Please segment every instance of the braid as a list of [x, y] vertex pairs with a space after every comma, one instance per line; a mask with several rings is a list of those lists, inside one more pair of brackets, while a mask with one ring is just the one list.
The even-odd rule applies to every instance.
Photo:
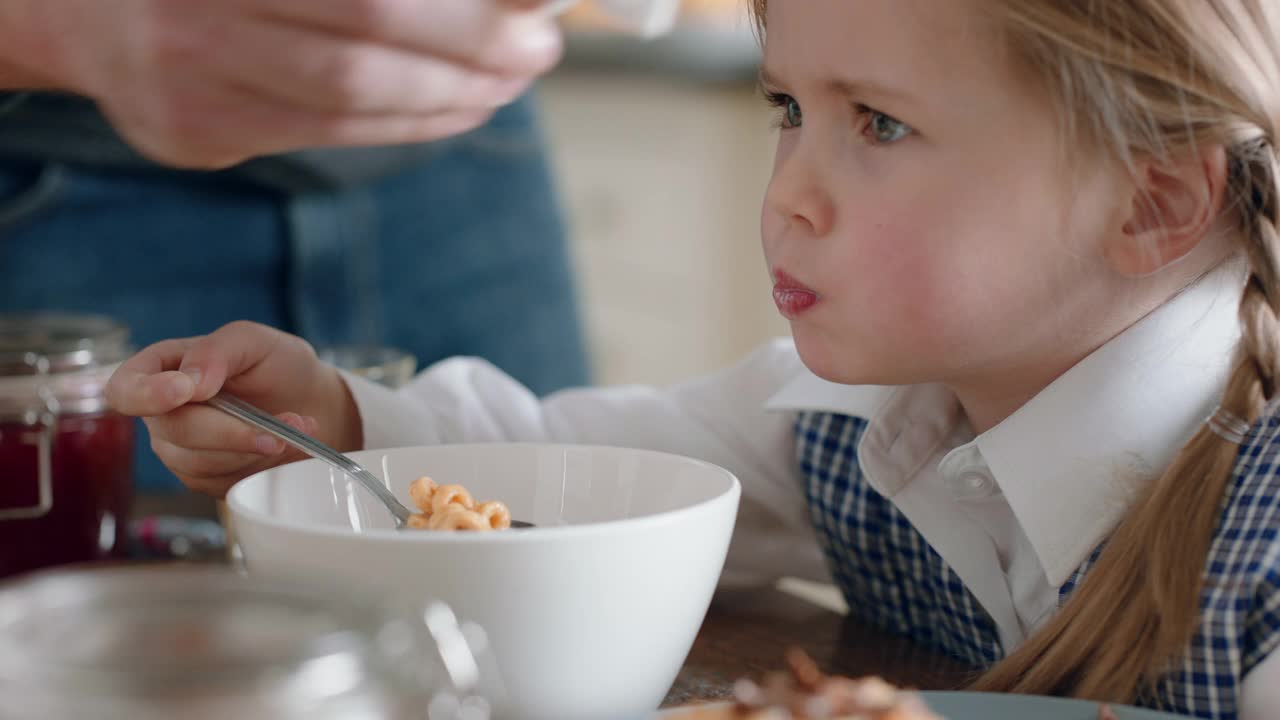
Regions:
[[[1185, 647], [1197, 627], [1204, 568], [1239, 449], [1203, 425], [1167, 469], [1140, 497], [1066, 607], [1020, 648], [978, 680], [975, 689], [1046, 694], [1065, 694], [1113, 702], [1131, 702], [1145, 689], [1152, 689]], [[1280, 374], [1280, 235], [1277, 231], [1278, 163], [1270, 142], [1257, 139], [1231, 148], [1230, 196], [1235, 198], [1251, 272], [1240, 302], [1242, 337], [1221, 404], [1225, 411], [1253, 422], [1273, 396]]]
[[1240, 214], [1250, 274], [1240, 305], [1240, 317], [1242, 328], [1241, 355], [1223, 406], [1240, 417], [1253, 419], [1274, 395], [1280, 374], [1280, 259], [1277, 255], [1280, 235], [1277, 230], [1280, 168], [1272, 145], [1265, 138], [1246, 143], [1236, 156], [1231, 177], [1235, 196], [1242, 200]]

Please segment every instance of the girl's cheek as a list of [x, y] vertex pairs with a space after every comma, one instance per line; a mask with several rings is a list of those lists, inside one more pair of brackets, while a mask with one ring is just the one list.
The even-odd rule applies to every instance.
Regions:
[[[868, 222], [851, 229], [852, 235], [844, 239], [847, 248], [842, 269], [851, 277], [856, 277], [861, 285], [878, 294], [896, 294], [900, 292], [918, 292], [931, 276], [930, 265], [933, 261], [927, 241], [916, 228], [906, 224], [886, 220]], [[855, 210], [851, 215], [857, 217]]]
[[850, 250], [842, 259], [840, 271], [848, 279], [842, 284], [853, 295], [855, 307], [848, 310], [872, 314], [872, 322], [896, 333], [909, 336], [934, 334], [946, 329], [948, 310], [964, 304], [965, 299], [957, 296], [953, 264], [951, 272], [940, 240], [912, 224], [884, 221], [863, 226], [860, 241], [850, 244]]

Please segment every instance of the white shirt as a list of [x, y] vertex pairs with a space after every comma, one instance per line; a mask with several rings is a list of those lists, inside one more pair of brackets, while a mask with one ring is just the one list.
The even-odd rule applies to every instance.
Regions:
[[[836, 385], [817, 378], [802, 365], [789, 339], [768, 344], [731, 369], [669, 388], [634, 386], [561, 391], [541, 400], [494, 366], [476, 359], [451, 359], [429, 368], [397, 393], [351, 376], [347, 379], [362, 415], [366, 447], [489, 441], [545, 441], [641, 447], [696, 457], [730, 469], [743, 484], [742, 504], [721, 585], [765, 584], [785, 575], [824, 582], [829, 576], [813, 534], [794, 451], [793, 423], [798, 410], [832, 411], [869, 419], [859, 450], [859, 461], [867, 481], [906, 515], [970, 588], [997, 625], [1005, 649], [1016, 647], [1056, 609], [1059, 588], [1114, 528], [1141, 482], [1158, 474], [1216, 406], [1229, 370], [1230, 351], [1238, 338], [1239, 274], [1227, 267], [1210, 274], [1086, 358], [999, 425], [974, 438], [952, 393], [938, 385], [878, 387]], [[1275, 653], [1253, 670], [1243, 682], [1241, 720], [1270, 720], [1280, 706], [1280, 653]]]

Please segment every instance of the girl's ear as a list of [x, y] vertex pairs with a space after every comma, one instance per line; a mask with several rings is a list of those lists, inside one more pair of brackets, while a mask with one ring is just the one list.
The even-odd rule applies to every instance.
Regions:
[[1120, 232], [1110, 238], [1105, 249], [1107, 258], [1117, 271], [1128, 276], [1142, 276], [1155, 273], [1190, 253], [1209, 235], [1221, 209], [1227, 177], [1227, 162], [1225, 148], [1219, 144], [1188, 152], [1179, 158], [1143, 161], [1134, 180], [1131, 211]]

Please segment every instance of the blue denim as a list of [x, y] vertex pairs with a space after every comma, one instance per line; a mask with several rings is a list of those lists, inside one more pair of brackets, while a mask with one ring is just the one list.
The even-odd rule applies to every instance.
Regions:
[[[164, 338], [202, 334], [234, 319], [250, 319], [297, 333], [317, 346], [353, 343], [390, 345], [410, 350], [424, 365], [456, 354], [484, 357], [542, 394], [589, 380], [562, 221], [530, 99], [502, 109], [485, 128], [439, 143], [421, 164], [369, 184], [328, 191], [287, 194], [215, 173], [144, 170], [126, 172], [52, 162], [0, 160], [0, 311], [53, 310], [106, 313], [129, 325], [138, 347]], [[178, 490], [177, 480], [153, 457], [144, 431], [140, 434], [138, 488], [149, 492]]]

